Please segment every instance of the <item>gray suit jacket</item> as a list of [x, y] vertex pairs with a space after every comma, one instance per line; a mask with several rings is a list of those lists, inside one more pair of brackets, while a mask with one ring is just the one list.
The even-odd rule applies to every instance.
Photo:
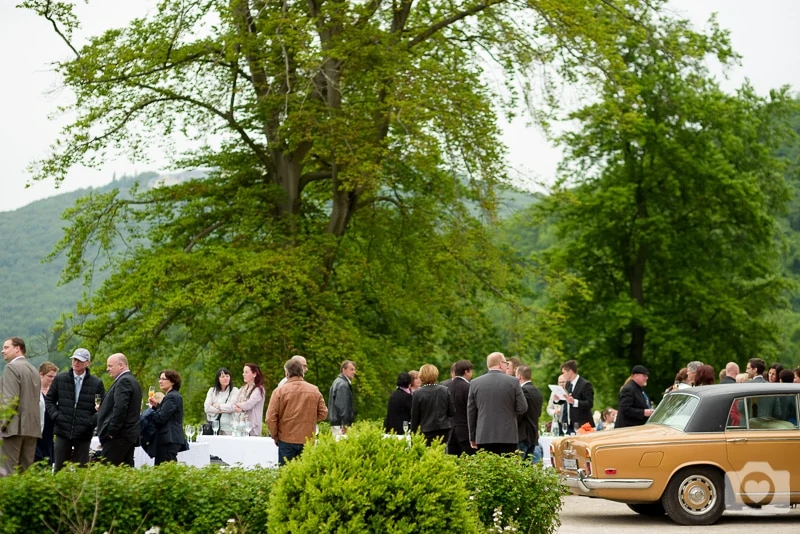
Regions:
[[497, 370], [492, 370], [485, 374], [472, 380], [470, 384], [467, 406], [468, 425], [470, 441], [475, 441], [478, 445], [485, 444], [518, 444], [517, 415], [527, 412], [527, 403], [518, 380]]
[[0, 437], [24, 436], [41, 438], [40, 391], [40, 378], [37, 370], [24, 358], [19, 358], [6, 365], [0, 387], [1, 396], [0, 403], [5, 406], [11, 405], [15, 407], [16, 413], [7, 421], [3, 421], [0, 425]]

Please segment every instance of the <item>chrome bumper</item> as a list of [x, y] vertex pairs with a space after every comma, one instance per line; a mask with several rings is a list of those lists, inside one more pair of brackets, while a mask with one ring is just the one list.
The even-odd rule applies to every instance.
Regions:
[[578, 476], [566, 476], [564, 480], [565, 484], [570, 488], [579, 492], [589, 494], [594, 490], [605, 489], [624, 489], [641, 490], [650, 488], [653, 483], [653, 479], [600, 479], [588, 477], [579, 472]]

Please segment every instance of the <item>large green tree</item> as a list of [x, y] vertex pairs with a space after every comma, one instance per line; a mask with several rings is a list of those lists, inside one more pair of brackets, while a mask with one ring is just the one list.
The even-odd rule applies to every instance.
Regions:
[[[75, 93], [75, 117], [34, 177], [61, 180], [73, 164], [98, 165], [114, 150], [138, 157], [159, 144], [176, 152], [176, 167], [209, 168], [207, 178], [120, 194], [91, 195], [66, 214], [72, 223], [57, 253], [67, 251], [66, 280], [89, 274], [117, 236], [124, 235], [130, 247], [106, 258], [113, 275], [64, 322], [69, 331], [101, 350], [128, 350], [141, 369], [149, 360], [172, 366], [198, 361], [197, 368], [254, 361], [265, 364], [275, 383], [283, 360], [296, 351], [310, 356], [312, 381], [329, 384], [344, 357], [361, 362], [360, 396], [367, 413], [379, 414], [384, 408], [374, 401], [398, 371], [430, 360], [443, 365], [463, 356], [478, 359], [497, 346], [498, 335], [486, 307], [508, 306], [517, 317], [528, 310], [519, 297], [520, 267], [486, 235], [486, 223], [493, 222], [496, 186], [506, 180], [497, 120], [542, 85], [535, 69], [544, 64], [568, 81], [620, 63], [613, 42], [638, 23], [633, 13], [661, 6], [661, 1], [394, 0], [277, 2], [234, 0], [162, 0], [150, 15], [76, 45], [71, 38], [78, 25], [71, 1], [29, 0], [23, 4], [47, 19], [75, 56], [56, 65], [67, 87]], [[535, 321], [517, 321], [519, 329]]]
[[711, 59], [726, 64], [736, 60], [726, 34], [713, 25], [707, 35], [696, 34], [682, 21], [659, 20], [657, 24], [643, 21], [639, 31], [627, 35], [618, 45], [626, 68], [608, 72], [601, 98], [571, 115], [579, 129], [563, 137], [568, 156], [562, 168], [562, 181], [544, 205], [544, 213], [555, 221], [560, 241], [542, 256], [554, 273], [560, 273], [550, 305], [564, 312], [565, 321], [558, 325], [564, 352], [599, 370], [593, 377], [615, 392], [634, 363], [649, 366], [656, 391], [670, 383], [675, 372], [690, 360], [702, 360], [718, 368], [731, 360], [743, 363], [748, 357], [774, 355], [779, 334], [772, 311], [786, 305], [788, 282], [781, 272], [779, 228], [775, 218], [783, 212], [789, 197], [784, 177], [785, 163], [775, 152], [792, 134], [787, 125], [793, 103], [782, 90], [761, 98], [746, 84], [734, 94], [725, 93], [705, 67]]

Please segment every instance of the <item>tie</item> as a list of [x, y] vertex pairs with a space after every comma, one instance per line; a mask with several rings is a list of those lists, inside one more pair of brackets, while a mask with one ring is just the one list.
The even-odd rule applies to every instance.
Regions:
[[652, 406], [648, 396], [647, 395], [643, 390], [642, 393], [642, 394], [644, 398], [647, 410], [648, 409], [652, 408], [650, 407]]
[[[564, 422], [571, 426], [571, 421], [570, 412], [571, 406], [565, 402], [562, 409], [562, 422]], [[571, 394], [573, 390], [572, 383], [568, 381], [565, 386], [565, 389], [568, 394]]]
[[83, 376], [78, 376], [76, 377], [75, 378], [75, 404], [77, 404], [79, 395], [81, 388]]

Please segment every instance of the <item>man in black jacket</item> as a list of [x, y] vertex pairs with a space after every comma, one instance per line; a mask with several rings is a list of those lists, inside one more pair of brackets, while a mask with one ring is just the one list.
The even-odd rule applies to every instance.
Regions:
[[562, 423], [567, 423], [567, 434], [576, 434], [576, 429], [587, 423], [594, 427], [592, 413], [594, 393], [592, 384], [578, 374], [578, 365], [576, 360], [568, 360], [562, 364], [561, 370], [566, 380], [565, 388], [567, 393], [566, 399], [557, 403], [565, 404], [562, 413]]
[[84, 348], [77, 348], [71, 357], [72, 369], [57, 375], [48, 391], [45, 400], [45, 410], [54, 423], [55, 444], [54, 449], [54, 471], [60, 470], [66, 462], [74, 462], [84, 467], [88, 461], [91, 440], [97, 421], [96, 397], [102, 398], [104, 394], [104, 385], [100, 379], [91, 375], [89, 371], [90, 361], [90, 352]]
[[631, 379], [620, 389], [619, 399], [618, 412], [615, 424], [615, 428], [620, 428], [643, 425], [647, 422], [647, 420], [652, 413], [651, 404], [643, 389], [647, 382], [649, 373], [647, 369], [640, 365], [635, 365], [631, 371]]
[[452, 418], [452, 429], [447, 446], [448, 454], [456, 455], [465, 454], [472, 455], [476, 452], [469, 443], [469, 434], [467, 414], [467, 406], [469, 391], [469, 385], [473, 372], [473, 363], [468, 360], [458, 360], [453, 366], [454, 377], [447, 386], [455, 406], [455, 414]]
[[542, 460], [543, 451], [538, 445], [539, 435], [538, 428], [540, 415], [542, 410], [543, 400], [542, 393], [533, 384], [531, 380], [532, 375], [531, 368], [526, 365], [521, 365], [517, 368], [516, 375], [519, 381], [528, 406], [527, 411], [518, 415], [519, 450], [523, 453], [523, 460], [530, 456], [534, 464]]
[[134, 467], [134, 451], [139, 441], [140, 427], [140, 410], [142, 402], [142, 395], [140, 386], [135, 378], [129, 370], [127, 358], [120, 352], [109, 357], [107, 361], [107, 371], [114, 381], [103, 400], [98, 413], [98, 436], [102, 446], [102, 455], [105, 461], [113, 465], [120, 465], [125, 464]]

